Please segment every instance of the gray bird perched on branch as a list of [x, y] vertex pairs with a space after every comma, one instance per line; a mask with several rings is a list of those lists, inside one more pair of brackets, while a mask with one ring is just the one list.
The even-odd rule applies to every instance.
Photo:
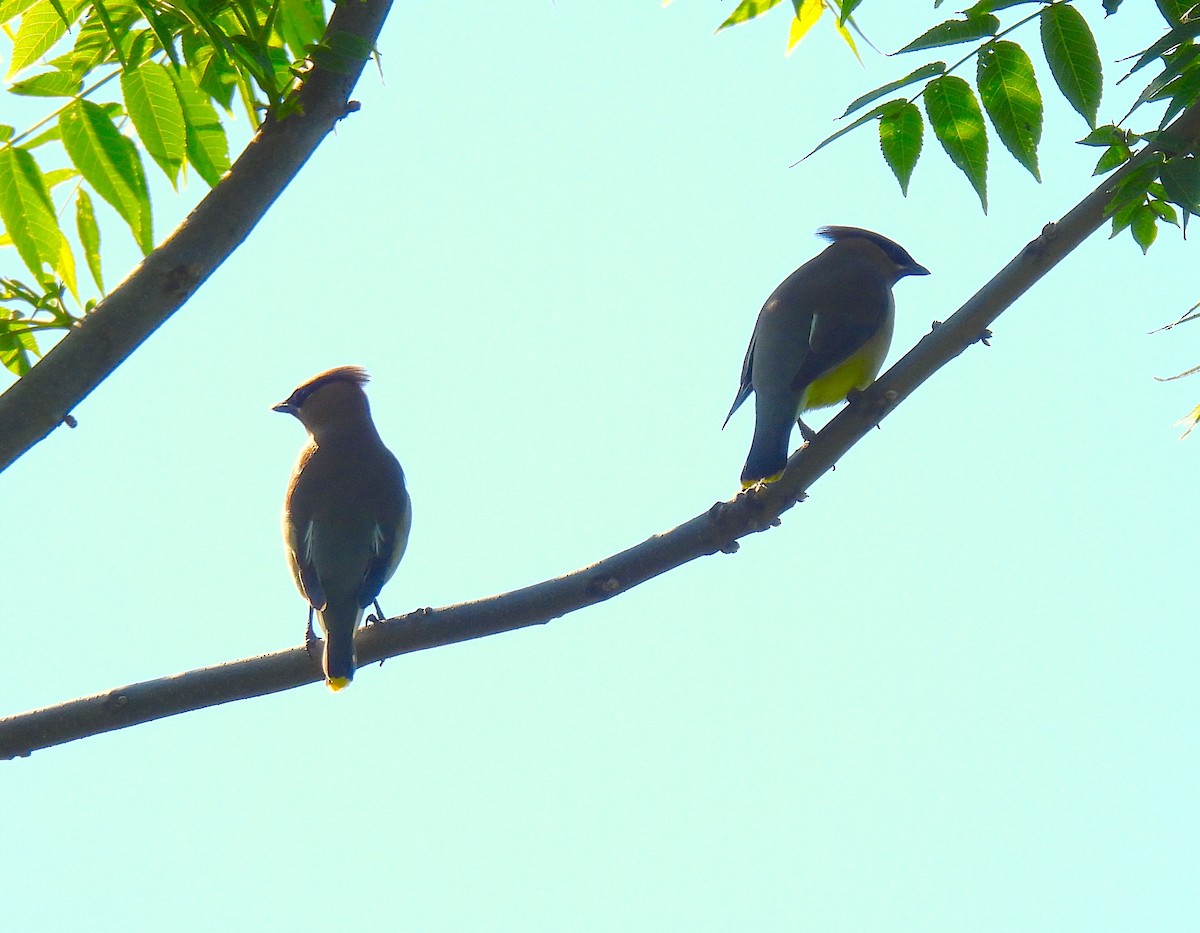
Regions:
[[377, 598], [383, 586], [394, 573], [405, 550], [411, 526], [411, 506], [401, 466], [382, 441], [372, 421], [363, 386], [370, 377], [361, 367], [345, 366], [323, 372], [303, 384], [272, 410], [294, 415], [309, 432], [309, 443], [303, 448], [287, 489], [283, 513], [283, 531], [287, 561], [296, 585], [309, 604], [309, 638], [314, 611], [325, 635], [323, 667], [326, 682], [332, 690], [341, 690], [352, 680], [356, 667], [354, 636], [367, 606], [374, 605], [377, 614], [382, 617]]
[[832, 243], [785, 279], [769, 297], [760, 312], [743, 363], [739, 388], [725, 423], [753, 391], [755, 395], [755, 426], [751, 448], [741, 475], [742, 488], [777, 480], [786, 466], [792, 426], [808, 431], [800, 417], [804, 411], [836, 404], [874, 382], [889, 348], [894, 324], [893, 286], [904, 276], [930, 274], [894, 241], [865, 229], [825, 225], [817, 233]]

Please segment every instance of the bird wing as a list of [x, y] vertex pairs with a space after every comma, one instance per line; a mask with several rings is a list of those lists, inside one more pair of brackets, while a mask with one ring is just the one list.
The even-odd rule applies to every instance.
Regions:
[[748, 398], [752, 392], [752, 365], [757, 327], [752, 335], [743, 362], [737, 394], [722, 426], [722, 431], [734, 413]]
[[801, 390], [849, 359], [875, 336], [888, 320], [891, 305], [891, 293], [887, 283], [876, 277], [863, 277], [850, 288], [831, 289], [812, 304], [812, 324], [809, 334], [808, 349], [792, 381], [793, 390]]
[[367, 608], [377, 597], [383, 586], [394, 573], [405, 551], [411, 526], [411, 502], [405, 487], [403, 473], [394, 456], [385, 451], [387, 457], [375, 479], [373, 495], [376, 500], [375, 511], [378, 517], [372, 526], [370, 555], [357, 595], [359, 607]]

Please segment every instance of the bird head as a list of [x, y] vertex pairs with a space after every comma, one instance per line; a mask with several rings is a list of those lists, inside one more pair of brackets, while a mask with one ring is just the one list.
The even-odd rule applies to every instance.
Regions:
[[[845, 226], [822, 226], [816, 234], [834, 243], [853, 241], [861, 243], [890, 276], [893, 284], [901, 278], [911, 275], [930, 275], [929, 270], [915, 261], [903, 247], [886, 237], [865, 229]], [[876, 248], [871, 249], [867, 244]]]
[[360, 415], [369, 417], [367, 399], [362, 387], [369, 379], [367, 372], [359, 366], [344, 366], [328, 370], [312, 378], [295, 389], [287, 399], [273, 406], [271, 410], [294, 415], [314, 437], [319, 436], [326, 428], [343, 423]]

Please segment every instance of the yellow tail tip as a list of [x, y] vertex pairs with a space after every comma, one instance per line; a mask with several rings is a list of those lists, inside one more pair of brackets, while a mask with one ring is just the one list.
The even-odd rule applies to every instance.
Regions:
[[328, 679], [326, 682], [331, 691], [337, 692], [343, 689], [349, 685], [352, 679], [348, 677], [337, 677]]
[[757, 479], [741, 481], [741, 486], [744, 491], [758, 486], [764, 486], [771, 483], [777, 482], [783, 476], [783, 470], [772, 475]]

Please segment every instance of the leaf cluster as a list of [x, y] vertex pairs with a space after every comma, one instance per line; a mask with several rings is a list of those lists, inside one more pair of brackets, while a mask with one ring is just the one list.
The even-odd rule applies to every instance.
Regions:
[[[98, 294], [105, 294], [95, 198], [108, 203], [145, 255], [155, 246], [145, 154], [176, 188], [189, 169], [212, 187], [231, 166], [226, 126], [239, 102], [254, 126], [267, 113], [283, 117], [306, 70], [305, 58], [325, 51], [319, 45], [326, 24], [321, 0], [0, 0], [0, 26], [11, 43], [6, 92], [53, 102], [49, 114], [24, 130], [0, 124], [0, 246], [11, 246], [32, 277], [32, 284], [0, 278], [0, 364], [22, 376], [39, 354], [35, 332], [66, 328], [79, 318], [63, 304], [68, 295], [79, 312], [86, 313], [95, 300], [82, 301], [75, 260], [79, 249]], [[62, 219], [73, 206], [76, 247], [68, 237]]]
[[[1044, 106], [1042, 87], [1028, 51], [1009, 35], [1034, 28], [1054, 85], [1091, 130], [1080, 144], [1104, 148], [1094, 174], [1106, 174], [1129, 162], [1137, 142], [1156, 139], [1162, 128], [1200, 98], [1200, 5], [1188, 0], [1155, 0], [1166, 29], [1162, 38], [1129, 57], [1134, 64], [1117, 83], [1143, 76], [1143, 69], [1158, 66], [1120, 124], [1097, 125], [1105, 78], [1093, 30], [1074, 0], [981, 0], [918, 36], [893, 54], [902, 55], [969, 44], [975, 47], [956, 62], [931, 61], [853, 101], [839, 119], [855, 118], [820, 143], [809, 156], [862, 125], [877, 123], [881, 153], [905, 195], [922, 152], [926, 126], [975, 190], [985, 211], [991, 134], [1040, 182], [1038, 150], [1043, 130]], [[1162, 158], [1123, 179], [1108, 206], [1114, 236], [1127, 228], [1143, 251], [1155, 241], [1160, 220], [1185, 226], [1191, 214], [1200, 212], [1200, 167], [1192, 153]], [[1158, 102], [1165, 106], [1156, 126], [1135, 131], [1122, 125], [1144, 105]], [[1107, 17], [1119, 12], [1122, 0], [1103, 0]], [[841, 14], [846, 16], [861, 3], [841, 3]], [[957, 73], [974, 63], [973, 81]]]

